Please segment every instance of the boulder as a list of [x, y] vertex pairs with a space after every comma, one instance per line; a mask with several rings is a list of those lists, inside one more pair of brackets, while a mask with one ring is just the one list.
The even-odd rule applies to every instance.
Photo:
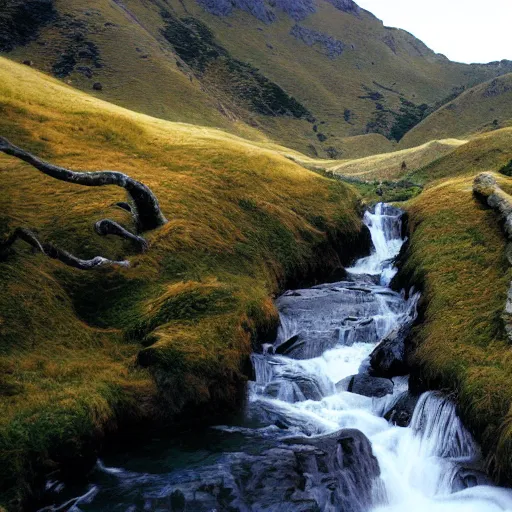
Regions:
[[291, 358], [299, 360], [305, 360], [321, 356], [325, 351], [333, 348], [338, 344], [340, 335], [340, 329], [334, 329], [330, 331], [320, 331], [302, 332], [294, 336], [275, 348], [275, 354], [284, 355]]
[[145, 504], [150, 510], [161, 510], [207, 512], [214, 510], [240, 512], [256, 511], [281, 512], [308, 512], [324, 510], [339, 510], [345, 512], [364, 512], [375, 506], [376, 492], [380, 487], [380, 471], [377, 459], [373, 454], [369, 440], [359, 430], [348, 429], [313, 438], [299, 437], [288, 439], [278, 447], [251, 454], [241, 452], [226, 454], [223, 458], [222, 463], [199, 467], [175, 478], [171, 477], [163, 492], [147, 496]]
[[412, 418], [416, 405], [420, 397], [407, 391], [402, 393], [398, 399], [390, 409], [384, 414], [384, 418], [389, 422], [400, 427], [408, 427]]
[[335, 384], [336, 391], [339, 393], [340, 392], [348, 391], [349, 387], [352, 382], [353, 376], [348, 376]]
[[101, 83], [99, 82], [97, 82], [93, 84], [93, 90], [100, 91], [104, 90], [103, 89], [103, 87]]
[[354, 393], [366, 396], [379, 398], [393, 393], [393, 382], [389, 379], [376, 377], [366, 374], [358, 374], [353, 376], [348, 388], [348, 391]]
[[320, 401], [323, 397], [321, 387], [314, 377], [302, 376], [298, 376], [292, 379], [286, 379], [273, 381], [266, 385], [264, 392], [264, 394], [270, 397], [275, 398], [291, 403], [308, 400]]
[[405, 340], [410, 331], [410, 324], [404, 324], [387, 335], [377, 347], [373, 351], [370, 355], [370, 372], [372, 376], [390, 378], [396, 376], [409, 374], [409, 369], [406, 361], [405, 350]]

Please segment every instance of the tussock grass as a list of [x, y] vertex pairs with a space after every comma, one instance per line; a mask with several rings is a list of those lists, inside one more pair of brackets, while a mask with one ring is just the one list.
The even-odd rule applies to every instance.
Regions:
[[[339, 40], [345, 47], [343, 54], [330, 59], [321, 43], [309, 46], [290, 33], [297, 22], [277, 9], [279, 19], [269, 25], [237, 8], [228, 18], [210, 15], [194, 0], [168, 0], [164, 3], [126, 0], [119, 4], [104, 0], [91, 0], [85, 5], [81, 0], [54, 0], [60, 19], [42, 28], [39, 40], [13, 50], [8, 56], [20, 62], [30, 59], [37, 68], [49, 73], [64, 55], [75, 56], [78, 65], [64, 80], [80, 89], [132, 110], [177, 122], [187, 122], [225, 129], [242, 136], [263, 142], [268, 137], [313, 156], [328, 157], [335, 148], [342, 158], [360, 157], [393, 149], [392, 143], [387, 139], [361, 135], [373, 130], [388, 134], [397, 117], [389, 111], [398, 113], [402, 105], [401, 99], [407, 99], [418, 105], [425, 103], [432, 105], [451, 95], [454, 89], [488, 80], [504, 70], [490, 66], [453, 63], [429, 50], [425, 45], [405, 31], [384, 27], [381, 21], [364, 11], [358, 16], [342, 12], [327, 1], [317, 2], [317, 11], [298, 23], [302, 27]], [[167, 27], [161, 15], [162, 10], [179, 17], [192, 17], [204, 23], [212, 30], [216, 40], [233, 58], [253, 67], [304, 105], [316, 118], [315, 124], [285, 116], [278, 117], [247, 114], [234, 107], [230, 95], [225, 94], [223, 68], [212, 67], [205, 77], [198, 78], [184, 63], [161, 33]], [[81, 42], [75, 37], [77, 33], [97, 50], [97, 60], [80, 57]], [[230, 76], [230, 85], [241, 90], [240, 99], [247, 93], [247, 84]], [[103, 91], [92, 91], [95, 81], [103, 85]], [[428, 134], [416, 144], [437, 138]]]
[[450, 102], [433, 113], [406, 134], [400, 144], [401, 147], [409, 147], [416, 146], [427, 138], [432, 139], [451, 137], [466, 138], [479, 133], [491, 131], [507, 127], [512, 119], [512, 72], [500, 77], [487, 81], [468, 90]]
[[19, 243], [0, 264], [0, 459], [1, 503], [15, 511], [34, 488], [34, 476], [61, 466], [71, 473], [89, 467], [101, 437], [127, 423], [173, 419], [185, 408], [194, 422], [236, 407], [244, 379], [243, 369], [257, 333], [262, 337], [276, 329], [277, 315], [271, 299], [287, 281], [340, 267], [339, 252], [347, 258], [357, 243], [361, 227], [358, 196], [352, 188], [314, 174], [286, 159], [273, 146], [265, 147], [217, 130], [163, 121], [117, 107], [74, 90], [27, 67], [0, 58], [0, 134], [58, 164], [82, 170], [120, 169], [153, 188], [170, 223], [148, 234], [150, 251], [137, 255], [129, 242], [95, 236], [91, 225], [100, 218], [109, 217], [133, 229], [130, 214], [111, 205], [124, 198], [119, 187], [84, 188], [53, 180], [14, 158], [0, 156], [2, 191], [0, 237], [19, 226], [33, 228], [41, 238], [85, 258], [100, 254], [113, 259], [128, 257], [133, 265], [128, 269], [102, 269], [85, 273], [62, 265]]
[[475, 175], [481, 172], [491, 171], [496, 172], [506, 165], [512, 158], [512, 128], [506, 128], [479, 135], [473, 138], [467, 143], [457, 148], [452, 152], [437, 159], [419, 169], [408, 174], [407, 178], [420, 183], [431, 183], [456, 176]]
[[413, 172], [422, 168], [445, 155], [464, 145], [468, 141], [455, 139], [446, 139], [444, 140], [434, 140], [414, 148], [372, 155], [362, 158], [336, 161], [316, 160], [304, 158], [298, 161], [307, 167], [314, 169], [319, 168], [335, 175], [344, 176], [366, 181], [380, 181], [401, 179]]
[[[501, 319], [512, 274], [512, 270], [505, 256], [505, 238], [501, 232], [495, 214], [472, 195], [472, 178], [452, 178], [430, 188], [408, 204], [412, 233], [409, 257], [402, 273], [423, 286], [424, 323], [416, 328], [415, 338], [417, 344], [414, 359], [425, 385], [444, 388], [456, 392], [459, 406], [463, 419], [482, 444], [490, 469], [500, 481], [509, 483], [512, 476], [511, 460], [512, 456], [512, 348], [506, 338]], [[499, 183], [505, 188], [510, 187], [509, 179], [503, 178]]]

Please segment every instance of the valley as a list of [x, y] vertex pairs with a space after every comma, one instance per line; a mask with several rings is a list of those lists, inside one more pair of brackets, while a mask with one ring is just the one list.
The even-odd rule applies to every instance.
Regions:
[[[507, 201], [512, 188], [512, 60], [473, 65], [451, 62], [405, 31], [388, 27], [351, 0], [96, 0], [86, 3], [70, 0], [0, 1], [0, 137], [48, 163], [84, 173], [108, 169], [123, 173], [152, 190], [166, 222], [143, 229], [135, 203], [118, 187], [87, 187], [56, 180], [0, 148], [0, 505], [8, 512], [35, 511], [141, 510], [255, 512], [260, 510], [381, 512], [409, 510], [478, 511], [512, 510], [512, 370], [508, 320], [511, 276]], [[365, 360], [401, 331], [399, 370], [380, 374]], [[82, 271], [51, 255], [50, 246], [89, 262], [98, 256], [116, 264]], [[501, 189], [502, 209], [474, 188], [475, 176], [489, 172]], [[133, 236], [97, 236], [100, 218], [116, 224]], [[365, 378], [388, 390], [383, 396], [362, 393]], [[11, 238], [18, 231], [32, 233], [38, 242]], [[418, 473], [431, 475], [422, 483], [413, 476]]]

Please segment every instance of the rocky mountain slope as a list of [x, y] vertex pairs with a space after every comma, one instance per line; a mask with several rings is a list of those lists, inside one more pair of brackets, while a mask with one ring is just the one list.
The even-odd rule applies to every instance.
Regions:
[[443, 102], [467, 88], [512, 70], [512, 62], [477, 65], [456, 64], [433, 52], [406, 31], [384, 27], [382, 22], [350, 0], [173, 0], [95, 0], [86, 4], [77, 0], [7, 0], [5, 9], [0, 14], [0, 51], [14, 60], [25, 61], [81, 89], [123, 106], [166, 119], [217, 127], [258, 140], [269, 138], [314, 156], [337, 158], [368, 155], [374, 151], [376, 135], [358, 138], [356, 143], [348, 137], [379, 133], [379, 151], [386, 151], [410, 129]]

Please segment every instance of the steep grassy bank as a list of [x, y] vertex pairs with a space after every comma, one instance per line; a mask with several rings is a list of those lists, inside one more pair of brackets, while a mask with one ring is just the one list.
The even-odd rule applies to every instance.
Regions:
[[14, 511], [37, 489], [42, 474], [64, 467], [68, 475], [89, 468], [103, 436], [136, 423], [186, 417], [196, 423], [233, 409], [240, 402], [251, 343], [275, 329], [277, 317], [271, 298], [289, 280], [338, 270], [356, 249], [364, 246], [358, 209], [360, 201], [352, 188], [305, 170], [271, 149], [260, 147], [220, 131], [163, 121], [131, 112], [80, 93], [24, 66], [0, 59], [0, 134], [55, 163], [82, 170], [113, 169], [123, 171], [153, 188], [170, 223], [148, 234], [149, 252], [139, 255], [129, 242], [98, 236], [92, 231], [93, 222], [107, 216], [133, 229], [132, 216], [112, 204], [125, 198], [119, 187], [86, 188], [53, 180], [18, 160], [0, 156], [2, 190], [0, 233], [2, 239], [18, 226], [34, 229], [40, 238], [84, 258], [100, 255], [114, 259], [129, 259], [132, 267], [78, 271], [48, 258], [20, 242], [0, 260], [0, 460], [1, 504]]
[[408, 208], [411, 232], [411, 242], [405, 267], [401, 271], [400, 278], [422, 285], [423, 291], [424, 320], [414, 333], [415, 348], [413, 358], [417, 383], [424, 389], [442, 388], [456, 395], [462, 417], [482, 445], [489, 468], [501, 482], [510, 484], [512, 476], [512, 348], [506, 339], [501, 318], [512, 273], [505, 256], [505, 240], [494, 212], [472, 196], [472, 176], [451, 179], [428, 189], [410, 203]]

